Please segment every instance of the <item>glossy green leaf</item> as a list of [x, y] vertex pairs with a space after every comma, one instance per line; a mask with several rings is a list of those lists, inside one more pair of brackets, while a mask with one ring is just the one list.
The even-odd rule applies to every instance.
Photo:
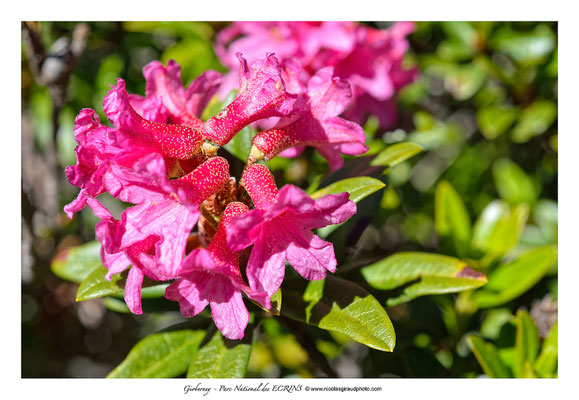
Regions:
[[402, 143], [396, 143], [391, 145], [376, 155], [376, 156], [370, 163], [371, 166], [380, 166], [393, 167], [403, 162], [417, 154], [423, 151], [423, 148], [417, 144], [409, 142], [404, 142]]
[[80, 283], [97, 268], [102, 265], [100, 253], [101, 245], [98, 241], [92, 241], [80, 246], [68, 248], [56, 255], [52, 261], [51, 265], [51, 269], [55, 275], [65, 280]]
[[412, 252], [397, 253], [378, 262], [362, 268], [361, 273], [368, 283], [373, 287], [380, 290], [391, 290], [404, 285], [402, 293], [396, 297], [388, 299], [387, 305], [392, 306], [406, 302], [420, 296], [435, 294], [450, 293], [477, 288], [487, 283], [485, 275], [472, 269], [465, 263], [455, 258], [436, 254]]
[[499, 356], [497, 349], [493, 344], [485, 342], [484, 340], [479, 337], [471, 335], [468, 338], [469, 343], [478, 362], [487, 376], [491, 378], [507, 378], [512, 376], [509, 371], [504, 365]]
[[111, 281], [106, 280], [105, 276], [108, 271], [104, 267], [100, 266], [81, 282], [78, 289], [76, 297], [76, 301], [83, 301], [105, 296], [123, 294], [123, 288], [118, 283], [122, 278], [121, 274], [114, 274]]
[[517, 108], [502, 104], [494, 104], [487, 107], [479, 109], [476, 116], [477, 122], [481, 132], [487, 140], [492, 140], [503, 134], [505, 132], [511, 127], [516, 120], [519, 112]]
[[501, 158], [494, 163], [492, 169], [495, 185], [500, 197], [512, 205], [517, 205], [523, 203], [528, 203], [530, 204], [535, 202], [538, 194], [533, 179], [526, 174], [518, 165], [509, 159]]
[[500, 266], [489, 275], [487, 285], [483, 288], [475, 293], [474, 299], [480, 308], [485, 308], [494, 307], [505, 303], [518, 297], [532, 287], [542, 278], [557, 259], [557, 246], [544, 246], [528, 252], [508, 263]]
[[199, 349], [191, 360], [187, 373], [187, 378], [198, 378], [202, 379], [215, 378], [243, 378], [245, 375], [251, 351], [251, 345], [246, 343], [224, 339], [220, 333], [216, 332], [208, 343]]
[[517, 327], [515, 347], [515, 354], [513, 370], [515, 377], [527, 377], [531, 374], [533, 374], [531, 365], [536, 359], [539, 349], [539, 342], [538, 331], [530, 315], [526, 311], [520, 310], [517, 312], [516, 323]]
[[534, 364], [534, 367], [540, 377], [544, 378], [555, 377], [557, 368], [558, 356], [558, 322], [555, 322], [549, 334], [543, 343], [541, 351]]
[[526, 204], [521, 204], [511, 209], [506, 202], [500, 200], [496, 200], [487, 205], [475, 223], [471, 243], [471, 248], [486, 254], [482, 264], [486, 265], [498, 258], [502, 256], [519, 242], [528, 218], [530, 207]]
[[511, 136], [512, 140], [517, 143], [525, 143], [533, 137], [543, 133], [553, 124], [557, 117], [557, 106], [555, 102], [541, 99], [534, 102], [522, 111], [518, 123], [512, 131]]
[[166, 378], [179, 376], [186, 372], [192, 358], [197, 350], [205, 335], [204, 331], [181, 330], [170, 332], [154, 334], [147, 337], [140, 341], [129, 353], [123, 362], [114, 369], [108, 376], [108, 378]]
[[466, 256], [471, 232], [471, 223], [469, 214], [460, 196], [452, 186], [447, 181], [442, 181], [437, 185], [435, 196], [435, 226], [437, 233], [443, 237], [448, 237], [453, 240], [456, 250], [459, 256]]
[[349, 281], [329, 275], [325, 280], [308, 282], [299, 278], [285, 280], [282, 286], [284, 297], [284, 304], [281, 315], [316, 326], [323, 329], [339, 332], [369, 347], [384, 351], [392, 351], [395, 344], [395, 333], [391, 322], [385, 310], [373, 296], [357, 285]]
[[363, 176], [361, 177], [347, 178], [331, 184], [315, 192], [311, 196], [312, 198], [317, 199], [329, 194], [348, 192], [350, 195], [350, 199], [356, 203], [373, 193], [385, 187], [384, 183], [375, 178]]

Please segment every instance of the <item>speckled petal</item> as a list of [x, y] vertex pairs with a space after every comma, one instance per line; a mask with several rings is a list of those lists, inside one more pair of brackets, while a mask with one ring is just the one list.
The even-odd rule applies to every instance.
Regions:
[[199, 152], [203, 142], [203, 138], [200, 132], [194, 129], [180, 125], [161, 124], [149, 121], [144, 119], [131, 107], [127, 93], [125, 89], [125, 82], [121, 79], [117, 79], [117, 87], [113, 86], [104, 99], [103, 106], [107, 117], [114, 123], [117, 128], [129, 133], [143, 140], [148, 141], [157, 145], [164, 155], [178, 159], [189, 159]]
[[204, 132], [208, 139], [220, 145], [225, 145], [244, 127], [258, 120], [276, 116], [287, 116], [292, 111], [297, 95], [288, 93], [281, 75], [281, 70], [277, 58], [272, 54], [268, 54], [265, 59], [257, 61], [249, 68], [244, 58], [239, 55], [240, 63], [240, 88], [235, 100], [231, 103], [221, 112], [206, 122]]
[[257, 208], [264, 209], [270, 208], [273, 204], [278, 193], [277, 187], [273, 176], [267, 167], [262, 164], [254, 164], [247, 168], [243, 175], [241, 184], [244, 186]]

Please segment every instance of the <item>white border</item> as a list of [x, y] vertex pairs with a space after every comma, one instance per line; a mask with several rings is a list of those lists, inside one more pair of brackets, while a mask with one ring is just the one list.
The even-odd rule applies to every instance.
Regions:
[[[3, 218], [1, 233], [2, 252], [10, 254], [3, 261], [2, 303], [3, 307], [2, 342], [5, 352], [0, 363], [0, 377], [10, 382], [1, 389], [10, 398], [104, 399], [108, 397], [150, 399], [183, 398], [183, 386], [191, 380], [152, 380], [114, 381], [78, 379], [21, 379], [20, 342], [20, 212], [20, 156], [16, 149], [20, 146], [20, 92], [20, 20], [205, 20], [221, 21], [238, 20], [534, 20], [559, 20], [559, 98], [560, 208], [560, 283], [559, 380], [503, 380], [459, 379], [442, 380], [432, 379], [344, 379], [329, 381], [333, 385], [381, 385], [384, 390], [375, 394], [367, 392], [357, 394], [371, 398], [411, 398], [478, 399], [519, 397], [550, 398], [577, 391], [571, 386], [577, 367], [577, 311], [576, 284], [579, 280], [577, 263], [573, 261], [574, 235], [578, 225], [576, 200], [578, 192], [576, 180], [578, 141], [576, 98], [579, 91], [576, 72], [578, 66], [577, 53], [576, 15], [570, 6], [557, 1], [518, 1], [490, 0], [469, 2], [448, 0], [400, 2], [372, 1], [335, 1], [323, 5], [310, 0], [276, 1], [219, 1], [208, 4], [193, 1], [125, 2], [105, 0], [83, 2], [75, 1], [27, 1], [3, 6], [4, 21], [1, 27], [4, 46], [2, 65], [2, 151], [1, 164], [3, 194], [0, 206]], [[302, 393], [300, 399], [329, 395], [352, 399], [352, 393]], [[325, 380], [300, 380], [288, 379], [283, 384], [324, 384]], [[252, 393], [235, 392], [235, 397], [240, 399], [260, 397]], [[274, 397], [292, 397], [296, 395], [280, 394]], [[218, 398], [211, 395], [196, 398]]]

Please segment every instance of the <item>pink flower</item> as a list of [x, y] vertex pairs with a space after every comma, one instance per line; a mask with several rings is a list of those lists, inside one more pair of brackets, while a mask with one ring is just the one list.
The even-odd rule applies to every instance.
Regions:
[[315, 280], [323, 279], [328, 271], [334, 272], [337, 265], [332, 244], [313, 234], [310, 230], [344, 222], [356, 212], [356, 204], [348, 199], [348, 193], [327, 195], [315, 201], [300, 189], [292, 185], [286, 185], [278, 192], [272, 175], [264, 165], [254, 164], [246, 170], [243, 176], [242, 183], [254, 202], [256, 208], [235, 218], [227, 228], [227, 242], [231, 249], [238, 251], [253, 245], [246, 271], [250, 287], [258, 291], [264, 291], [270, 296], [277, 291], [283, 281], [286, 259], [295, 270], [306, 279]]
[[351, 52], [354, 44], [354, 37], [351, 33], [357, 28], [353, 22], [303, 22], [277, 21], [261, 22], [234, 22], [217, 35], [215, 47], [216, 52], [223, 64], [231, 69], [236, 66], [235, 54], [239, 52], [245, 54], [250, 63], [260, 59], [264, 53], [274, 52], [280, 60], [295, 58], [307, 66], [323, 49], [333, 50], [339, 52]]
[[250, 317], [249, 313], [243, 302], [242, 292], [251, 298], [269, 308], [269, 298], [266, 293], [253, 290], [243, 281], [239, 267], [239, 258], [238, 253], [231, 250], [226, 243], [226, 228], [230, 225], [233, 218], [247, 212], [248, 208], [243, 203], [233, 202], [228, 204], [224, 212], [215, 235], [207, 249], [199, 248], [192, 251], [184, 260], [179, 271], [180, 278], [168, 287], [166, 291], [166, 297], [171, 300], [179, 302], [182, 315], [188, 318], [197, 315], [209, 304], [215, 324], [225, 337], [232, 339], [240, 339], [244, 336], [244, 332]]
[[[376, 113], [381, 122], [390, 124], [382, 128], [390, 128], [395, 121], [392, 117], [393, 110], [391, 101], [396, 91], [414, 80], [417, 74], [416, 69], [407, 69], [402, 66], [402, 59], [408, 48], [406, 36], [414, 30], [414, 24], [409, 22], [399, 22], [386, 29], [377, 30], [366, 25], [351, 22], [234, 22], [218, 34], [215, 46], [216, 52], [223, 64], [232, 68], [235, 53], [240, 52], [244, 53], [250, 63], [266, 51], [274, 51], [281, 62], [290, 59], [296, 59], [310, 75], [326, 66], [334, 66], [336, 75], [351, 82], [353, 91], [353, 110], [346, 114], [347, 118], [363, 123], [369, 113]], [[224, 82], [220, 90], [220, 96], [232, 89], [231, 73], [224, 78]], [[368, 96], [375, 103], [370, 110], [364, 107], [371, 102], [367, 99], [359, 105], [358, 100]]]
[[147, 80], [146, 89], [146, 98], [159, 100], [168, 113], [168, 122], [172, 124], [185, 125], [191, 128], [198, 129], [202, 128], [201, 114], [211, 98], [216, 92], [223, 78], [219, 72], [210, 70], [206, 71], [193, 81], [185, 91], [182, 83], [180, 67], [174, 60], [169, 60], [166, 68], [160, 61], [153, 61], [144, 67], [143, 74]]
[[204, 136], [219, 145], [225, 145], [242, 129], [253, 122], [262, 119], [275, 116], [286, 116], [292, 111], [296, 96], [288, 93], [281, 75], [281, 70], [277, 58], [272, 54], [268, 54], [265, 59], [257, 61], [250, 68], [244, 58], [238, 53], [240, 63], [239, 82], [239, 91], [234, 101], [218, 114], [207, 121], [204, 128]]
[[181, 125], [163, 124], [146, 120], [135, 111], [132, 107], [122, 79], [117, 79], [117, 86], [112, 88], [104, 98], [103, 106], [106, 115], [114, 124], [117, 129], [139, 140], [157, 148], [164, 156], [174, 158], [180, 160], [188, 160], [194, 157], [200, 153], [204, 138], [198, 130]]
[[[65, 172], [70, 183], [82, 189], [79, 196], [64, 209], [70, 219], [73, 214], [86, 206], [86, 196], [96, 197], [106, 191], [103, 179], [113, 173], [113, 169], [123, 167], [131, 169], [136, 162], [151, 154], [163, 154], [168, 169], [164, 174], [184, 175], [198, 165], [203, 138], [198, 131], [184, 126], [170, 125], [147, 120], [137, 113], [131, 105], [135, 102], [144, 114], [162, 120], [164, 106], [154, 98], [141, 99], [133, 97], [132, 102], [125, 89], [124, 81], [119, 80], [117, 86], [110, 90], [104, 100], [105, 115], [115, 124], [116, 129], [110, 128], [101, 124], [98, 117], [92, 109], [83, 109], [76, 118], [74, 132], [78, 145], [75, 150], [77, 157], [77, 165], [66, 167]], [[157, 113], [153, 108], [158, 106]]]
[[143, 156], [156, 151], [148, 142], [144, 142], [111, 128], [102, 125], [94, 111], [90, 109], [83, 109], [76, 118], [74, 129], [75, 138], [79, 145], [75, 150], [77, 161], [76, 165], [66, 167], [65, 171], [68, 181], [73, 185], [79, 187], [81, 191], [76, 199], [64, 208], [69, 218], [72, 218], [74, 212], [80, 211], [86, 204], [86, 196], [95, 197], [107, 191], [103, 181], [105, 175], [110, 172], [110, 165], [114, 163], [125, 166], [131, 166]]
[[297, 103], [307, 103], [296, 112], [297, 116], [284, 118], [273, 128], [260, 133], [253, 138], [253, 146], [258, 150], [263, 153], [266, 159], [271, 159], [284, 150], [296, 146], [302, 146], [307, 145], [315, 147], [329, 162], [332, 171], [341, 167], [344, 163], [339, 153], [354, 155], [364, 154], [368, 149], [364, 144], [366, 139], [363, 129], [357, 124], [338, 117], [351, 102], [351, 90], [348, 82], [333, 76], [333, 67], [327, 67], [319, 70], [308, 82], [307, 93], [303, 93]]
[[199, 206], [206, 198], [219, 191], [229, 177], [228, 165], [225, 159], [218, 157], [210, 158], [186, 176], [169, 182], [165, 175], [164, 159], [159, 155], [153, 153], [136, 163], [134, 170], [119, 165], [112, 167], [118, 169], [106, 177], [107, 190], [114, 196], [124, 201], [138, 204], [123, 211], [120, 220], [116, 220], [96, 199], [90, 197], [85, 200], [101, 220], [97, 225], [96, 230], [97, 239], [102, 243], [101, 257], [104, 265], [108, 270], [107, 279], [111, 279], [112, 275], [121, 272], [132, 264], [125, 288], [125, 299], [130, 310], [136, 314], [142, 314], [140, 295], [140, 291], [145, 275], [155, 280], [167, 280], [175, 277], [184, 255], [187, 240], [200, 215]]

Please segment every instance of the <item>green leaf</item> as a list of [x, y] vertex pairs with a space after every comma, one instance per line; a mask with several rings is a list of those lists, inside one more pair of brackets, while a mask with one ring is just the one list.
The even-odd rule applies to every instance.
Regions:
[[487, 107], [479, 109], [476, 116], [477, 122], [481, 132], [486, 139], [493, 140], [508, 130], [516, 120], [519, 113], [518, 109], [504, 104], [494, 104]]
[[409, 142], [405, 142], [403, 143], [397, 143], [389, 146], [378, 154], [370, 163], [371, 166], [380, 166], [393, 167], [418, 154], [423, 151], [423, 148], [417, 144]]
[[474, 299], [480, 308], [488, 308], [503, 304], [518, 297], [536, 284], [542, 278], [557, 259], [557, 246], [544, 246], [528, 252], [511, 262], [500, 266], [489, 275], [487, 285], [483, 288], [475, 293]]
[[123, 288], [118, 285], [118, 283], [122, 278], [121, 274], [114, 274], [111, 281], [106, 280], [105, 277], [108, 271], [103, 267], [101, 266], [96, 269], [80, 283], [76, 297], [76, 301], [83, 301], [105, 296], [123, 294]]
[[[312, 198], [317, 199], [329, 194], [348, 192], [350, 196], [349, 199], [357, 203], [366, 197], [385, 187], [385, 184], [377, 179], [370, 177], [363, 176], [361, 177], [347, 178], [331, 184], [315, 192], [311, 196]], [[325, 238], [342, 225], [341, 223], [336, 225], [329, 225], [323, 228], [319, 229], [317, 233], [320, 237]]]
[[533, 373], [531, 365], [536, 359], [539, 349], [539, 342], [538, 331], [531, 317], [527, 312], [520, 310], [517, 312], [516, 323], [517, 327], [515, 347], [515, 351], [514, 366], [513, 370], [516, 377], [525, 377], [529, 376], [529, 373]]
[[120, 365], [115, 368], [108, 376], [108, 378], [166, 378], [175, 377], [183, 374], [187, 369], [194, 354], [197, 350], [205, 335], [204, 331], [181, 330], [171, 332], [154, 334], [147, 337], [137, 343]]
[[308, 282], [299, 278], [285, 280], [282, 286], [284, 297], [284, 306], [282, 310], [282, 315], [327, 330], [339, 332], [365, 345], [378, 350], [387, 351], [393, 351], [395, 344], [395, 333], [391, 322], [385, 310], [373, 296], [357, 285], [352, 282], [332, 276], [328, 276], [322, 281], [314, 281]]
[[384, 183], [375, 178], [363, 176], [361, 177], [347, 178], [331, 184], [317, 191], [311, 195], [312, 198], [317, 199], [329, 194], [348, 192], [350, 195], [349, 199], [356, 203], [373, 193], [385, 187]]
[[487, 265], [497, 258], [502, 256], [519, 242], [525, 226], [529, 213], [530, 207], [526, 204], [521, 204], [515, 207], [511, 210], [507, 203], [501, 200], [495, 200], [488, 205], [483, 211], [477, 220], [474, 226], [471, 244], [472, 248], [486, 254], [482, 264]]
[[407, 285], [399, 296], [388, 299], [387, 306], [393, 306], [406, 302], [420, 296], [435, 294], [450, 293], [477, 288], [487, 283], [485, 275], [472, 269], [465, 263], [455, 258], [436, 254], [412, 252], [397, 253], [378, 262], [362, 268], [361, 273], [368, 283], [373, 287], [380, 290], [391, 290], [403, 285]]
[[100, 253], [101, 245], [98, 241], [92, 241], [80, 246], [68, 248], [56, 255], [52, 261], [51, 265], [51, 269], [55, 275], [65, 280], [79, 283], [83, 281], [88, 275], [102, 264]]
[[251, 149], [253, 136], [255, 135], [256, 131], [252, 127], [248, 126], [239, 131], [226, 145], [222, 146], [230, 153], [245, 163], [249, 156]]
[[512, 205], [517, 205], [523, 203], [527, 203], [531, 204], [536, 201], [538, 194], [533, 180], [514, 162], [505, 158], [503, 158], [496, 161], [493, 165], [493, 174], [495, 185], [500, 197]]
[[479, 337], [471, 335], [468, 338], [469, 343], [478, 362], [487, 376], [491, 378], [507, 378], [511, 376], [507, 368], [505, 367], [500, 358], [497, 349], [493, 344], [487, 343]]
[[470, 239], [471, 223], [468, 212], [460, 196], [452, 186], [447, 181], [442, 181], [437, 185], [435, 196], [435, 226], [437, 233], [443, 237], [450, 237], [454, 242], [458, 255], [462, 256], [466, 256], [468, 245]]
[[199, 378], [203, 379], [210, 378], [243, 378], [245, 375], [251, 351], [251, 345], [237, 341], [230, 341], [226, 339], [217, 331], [210, 341], [200, 349], [193, 357], [190, 363], [187, 373], [187, 378]]
[[541, 352], [535, 362], [534, 367], [540, 377], [545, 378], [554, 377], [557, 369], [558, 353], [558, 322], [555, 322], [549, 334], [543, 343]]
[[516, 143], [522, 143], [526, 142], [532, 138], [545, 132], [553, 124], [557, 117], [557, 105], [552, 101], [541, 99], [534, 102], [522, 111], [518, 122], [511, 134], [512, 140]]

